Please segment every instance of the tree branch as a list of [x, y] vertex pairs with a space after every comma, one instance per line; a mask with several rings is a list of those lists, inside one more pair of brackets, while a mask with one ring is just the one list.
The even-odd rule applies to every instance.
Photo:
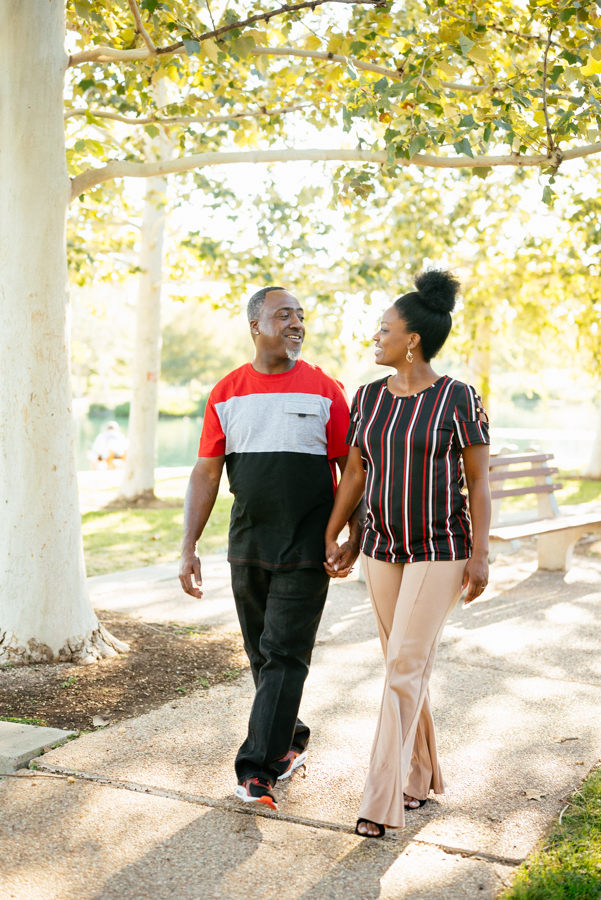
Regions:
[[270, 110], [265, 107], [258, 110], [248, 110], [221, 116], [193, 117], [165, 117], [153, 116], [144, 118], [120, 115], [116, 113], [79, 108], [72, 109], [65, 111], [64, 116], [65, 120], [75, 116], [85, 116], [90, 115], [94, 117], [108, 119], [128, 124], [135, 125], [159, 124], [166, 125], [209, 124], [234, 120], [246, 117], [277, 116], [285, 113], [299, 110], [315, 104], [307, 103], [274, 108]]
[[[249, 50], [249, 55], [256, 56], [288, 56], [328, 61], [346, 65], [349, 61], [357, 69], [385, 76], [395, 81], [401, 81], [403, 76], [394, 69], [363, 61], [353, 57], [348, 57], [324, 51], [315, 51], [286, 46], [282, 47], [256, 47]], [[104, 45], [99, 45], [94, 48], [74, 55], [70, 57], [69, 66], [75, 66], [85, 62], [117, 62], [140, 61], [148, 59], [151, 55], [149, 51], [141, 49], [127, 50], [120, 50]], [[442, 81], [441, 86], [446, 89], [456, 91], [476, 94], [491, 89], [491, 85], [471, 85]], [[183, 46], [173, 45], [176, 49], [171, 50], [172, 54], [182, 54], [186, 52]]]
[[149, 51], [153, 56], [156, 52], [156, 48], [145, 27], [142, 21], [140, 12], [136, 0], [128, 0], [135, 22], [137, 31], [141, 36]]
[[553, 153], [555, 149], [554, 141], [551, 129], [548, 111], [547, 94], [547, 75], [548, 55], [551, 42], [552, 30], [550, 27], [548, 34], [544, 55], [543, 68], [542, 95], [543, 108], [546, 127], [547, 139], [547, 147], [549, 154]]
[[[377, 8], [384, 5], [385, 0], [304, 0], [300, 3], [283, 5], [273, 11], [256, 14], [244, 20], [239, 20], [193, 37], [198, 42], [217, 38], [236, 29], [241, 29], [261, 21], [267, 22], [274, 17], [308, 8], [314, 9], [327, 3], [338, 3], [348, 5], [369, 5]], [[88, 61], [119, 61], [147, 59], [151, 55], [161, 55], [185, 52], [184, 40], [166, 46], [157, 48], [151, 51], [147, 43], [148, 51], [132, 50], [120, 50], [105, 46], [98, 46], [90, 50], [75, 54], [69, 58], [69, 67]], [[131, 8], [132, 0], [129, 0]]]
[[[113, 161], [102, 167], [89, 169], [72, 179], [72, 199], [99, 184], [119, 177], [152, 177], [184, 172], [206, 166], [242, 163], [269, 163], [295, 161], [327, 161], [371, 163], [381, 165], [388, 163], [386, 151], [374, 151], [354, 149], [314, 150], [284, 149], [278, 150], [262, 150], [202, 153], [154, 163], [138, 163], [126, 161]], [[566, 151], [560, 155], [555, 150], [556, 159], [545, 154], [494, 156], [479, 156], [472, 158], [467, 156], [443, 157], [420, 153], [409, 159], [396, 159], [394, 165], [442, 168], [534, 167], [544, 165], [556, 165], [560, 162], [601, 153], [601, 142]]]
[[[194, 37], [198, 41], [218, 38], [232, 30], [241, 29], [261, 21], [267, 22], [273, 17], [309, 8], [313, 10], [318, 6], [328, 3], [338, 3], [348, 5], [369, 5], [377, 7], [385, 6], [385, 0], [303, 0], [299, 3], [282, 5], [278, 9], [267, 12], [258, 13], [244, 20], [239, 20]], [[184, 45], [182, 41], [157, 50], [158, 54], [170, 53]]]
[[[403, 77], [397, 70], [371, 63], [365, 62], [353, 57], [347, 57], [324, 51], [314, 51], [285, 46], [277, 48], [263, 47], [257, 47], [250, 50], [248, 55], [259, 56], [263, 55], [274, 56], [289, 56], [330, 61], [345, 65], [350, 62], [357, 69], [383, 75], [395, 81], [402, 81]], [[490, 88], [485, 85], [469, 85], [440, 81], [444, 88], [456, 91], [474, 93], [479, 93]]]

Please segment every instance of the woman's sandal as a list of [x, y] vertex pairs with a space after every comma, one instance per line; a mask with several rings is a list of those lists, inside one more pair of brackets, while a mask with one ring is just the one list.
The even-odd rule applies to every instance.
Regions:
[[[358, 818], [355, 830], [355, 834], [365, 838], [376, 838], [374, 839], [384, 838], [386, 829], [384, 825], [376, 823], [364, 818]], [[376, 826], [378, 829], [378, 834], [375, 835], [367, 833], [360, 832], [358, 828], [361, 823], [377, 825]]]
[[[418, 798], [411, 798], [408, 802], [404, 802], [405, 809], [415, 810], [424, 806], [428, 800], [428, 798], [421, 800], [416, 799]], [[411, 803], [417, 801], [420, 806], [414, 806], [410, 805]]]

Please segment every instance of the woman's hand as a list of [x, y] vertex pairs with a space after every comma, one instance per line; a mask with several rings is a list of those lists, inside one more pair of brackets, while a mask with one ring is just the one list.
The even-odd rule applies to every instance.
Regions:
[[464, 599], [464, 605], [467, 605], [482, 594], [488, 583], [489, 569], [488, 558], [486, 554], [477, 554], [470, 557], [467, 562], [464, 571], [462, 583], [462, 591], [467, 587], [467, 593]]
[[356, 542], [349, 540], [340, 545], [334, 540], [330, 540], [326, 542], [326, 560], [324, 567], [328, 575], [333, 578], [344, 578], [352, 571], [352, 567], [356, 560], [359, 554], [359, 546]]

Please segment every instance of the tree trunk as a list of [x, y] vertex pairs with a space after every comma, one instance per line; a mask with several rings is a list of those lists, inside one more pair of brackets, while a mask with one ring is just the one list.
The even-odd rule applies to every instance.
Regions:
[[113, 654], [125, 646], [113, 640], [97, 621], [87, 594], [78, 499], [69, 361], [68, 302], [65, 225], [70, 186], [64, 157], [63, 84], [66, 67], [64, 2], [0, 1], [0, 231], [0, 664], [58, 660], [84, 662]]
[[489, 308], [485, 307], [479, 314], [474, 341], [473, 351], [470, 357], [470, 380], [482, 399], [484, 408], [488, 411], [490, 403], [491, 336], [491, 317]]
[[133, 368], [133, 382], [128, 434], [129, 446], [124, 474], [120, 489], [120, 496], [132, 503], [154, 499], [154, 471], [156, 459], [156, 442], [161, 345], [161, 290], [165, 215], [164, 204], [166, 181], [162, 178], [154, 178], [147, 181], [141, 233], [140, 270], [136, 317], [136, 331]]
[[600, 400], [599, 411], [599, 415], [596, 433], [590, 458], [582, 473], [584, 476], [597, 479], [601, 479], [601, 402]]

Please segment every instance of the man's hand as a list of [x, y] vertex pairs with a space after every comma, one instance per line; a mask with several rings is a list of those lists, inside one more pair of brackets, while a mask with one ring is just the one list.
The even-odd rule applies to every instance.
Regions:
[[340, 546], [336, 541], [330, 541], [326, 546], [326, 560], [324, 567], [328, 575], [333, 578], [344, 578], [352, 571], [352, 567], [356, 560], [359, 554], [359, 546], [356, 542], [349, 540]]
[[179, 579], [184, 592], [198, 599], [202, 598], [203, 594], [199, 587], [202, 585], [201, 568], [201, 563], [196, 551], [182, 555], [179, 567]]
[[468, 605], [473, 600], [482, 594], [488, 584], [489, 568], [487, 555], [481, 554], [470, 556], [467, 562], [464, 570], [462, 584], [462, 590], [468, 588], [467, 593], [464, 599], [464, 605]]

